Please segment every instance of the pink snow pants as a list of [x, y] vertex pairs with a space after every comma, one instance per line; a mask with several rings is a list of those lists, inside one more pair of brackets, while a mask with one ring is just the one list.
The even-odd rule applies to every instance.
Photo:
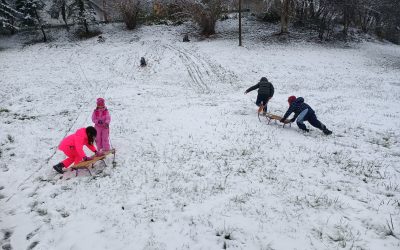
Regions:
[[101, 150], [105, 151], [109, 151], [110, 150], [109, 137], [109, 128], [105, 128], [100, 126], [95, 126], [97, 132], [96, 141], [97, 150], [99, 151]]
[[77, 164], [78, 163], [82, 160], [79, 156], [76, 150], [75, 151], [75, 147], [69, 147], [67, 148], [62, 150], [67, 157], [62, 163], [64, 164], [65, 168], [67, 168], [73, 163]]

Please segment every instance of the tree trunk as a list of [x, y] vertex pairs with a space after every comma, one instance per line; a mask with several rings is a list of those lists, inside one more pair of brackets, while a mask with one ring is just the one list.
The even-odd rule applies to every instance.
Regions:
[[376, 33], [378, 37], [383, 38], [383, 33], [384, 33], [383, 31], [382, 18], [381, 14], [376, 14], [376, 22], [375, 33]]
[[65, 26], [68, 33], [69, 31], [69, 27], [67, 22], [66, 9], [66, 5], [65, 0], [62, 4], [61, 9], [62, 18], [65, 24]]
[[315, 14], [314, 4], [314, 0], [309, 0], [309, 11], [311, 18], [314, 18]]
[[35, 15], [39, 25], [41, 31], [43, 35], [43, 42], [47, 42], [47, 38], [46, 34], [44, 30], [44, 28], [41, 21], [37, 11], [37, 9], [33, 10], [35, 11]]
[[80, 0], [79, 3], [79, 8], [80, 10], [79, 15], [81, 19], [82, 19], [86, 34], [89, 34], [88, 24], [84, 15], [85, 11], [85, 9], [84, 0]]
[[289, 14], [289, 0], [283, 0], [282, 4], [281, 19], [281, 33], [288, 33]]
[[10, 23], [12, 26], [10, 29], [11, 35], [13, 35], [17, 32], [16, 31], [14, 27], [15, 20], [14, 19], [14, 18], [12, 18], [10, 19]]
[[107, 24], [109, 20], [108, 21], [107, 9], [107, 5], [106, 0], [103, 0], [103, 8], [104, 20]]
[[205, 24], [203, 28], [202, 35], [205, 35], [207, 37], [211, 35], [215, 34], [215, 22], [214, 22], [210, 20], [206, 20], [205, 22], [204, 20], [204, 24]]
[[242, 22], [241, 17], [241, 12], [242, 0], [239, 0], [239, 7], [238, 5], [239, 9], [238, 7], [239, 11], [239, 46], [242, 46], [242, 25], [241, 20]]
[[43, 36], [43, 41], [46, 42], [47, 42], [47, 37], [44, 30], [44, 28], [41, 24], [41, 29]]
[[87, 34], [89, 34], [88, 24], [85, 18], [84, 20], [84, 25], [86, 33]]
[[349, 25], [350, 20], [348, 19], [350, 19], [349, 14], [349, 9], [348, 9], [349, 7], [345, 5], [344, 7], [343, 14], [343, 34], [345, 39], [347, 38]]

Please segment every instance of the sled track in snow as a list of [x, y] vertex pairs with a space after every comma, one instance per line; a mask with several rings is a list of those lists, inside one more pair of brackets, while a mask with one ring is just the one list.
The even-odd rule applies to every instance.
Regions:
[[220, 82], [224, 83], [228, 83], [233, 87], [236, 89], [237, 89], [241, 88], [238, 77], [235, 73], [225, 68], [208, 58], [204, 58], [204, 59], [211, 69], [212, 73], [217, 76]]
[[143, 46], [147, 46], [146, 51], [141, 57], [143, 56], [147, 62], [147, 66], [143, 68], [147, 74], [156, 74], [157, 72], [156, 67], [154, 66], [159, 66], [165, 52], [165, 47], [162, 46], [160, 40], [155, 40], [150, 44], [146, 40], [147, 44], [143, 41], [141, 45]]
[[208, 85], [208, 84], [205, 83], [204, 78], [206, 77], [210, 77], [210, 73], [207, 69], [209, 65], [205, 63], [200, 59], [194, 56], [189, 53], [177, 48], [170, 45], [164, 45], [165, 48], [172, 50], [178, 53], [179, 57], [182, 59], [183, 63], [185, 66], [192, 81], [191, 87], [195, 89], [200, 93], [210, 93], [211, 91]]
[[211, 88], [210, 83], [224, 84], [228, 83], [230, 85], [235, 88], [239, 88], [240, 86], [238, 78], [235, 73], [224, 68], [219, 64], [215, 62], [210, 60], [209, 58], [194, 54], [194, 53], [184, 48], [179, 48], [175, 46], [169, 45], [164, 45], [164, 47], [173, 51], [177, 52], [182, 61], [186, 68], [192, 81], [191, 87], [195, 88], [201, 93], [208, 93], [212, 92]]

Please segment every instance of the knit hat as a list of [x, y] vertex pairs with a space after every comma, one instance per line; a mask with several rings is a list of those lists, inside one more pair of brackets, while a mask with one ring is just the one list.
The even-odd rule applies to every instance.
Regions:
[[105, 105], [105, 100], [102, 98], [98, 98], [97, 101], [97, 106], [100, 107], [104, 107]]
[[290, 96], [288, 99], [288, 101], [289, 105], [293, 103], [296, 99], [296, 96]]

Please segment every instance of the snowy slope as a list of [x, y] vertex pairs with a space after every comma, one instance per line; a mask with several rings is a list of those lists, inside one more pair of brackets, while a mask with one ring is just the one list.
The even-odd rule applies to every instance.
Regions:
[[[330, 249], [400, 249], [400, 237], [400, 136], [400, 47], [388, 44], [365, 43], [342, 47], [301, 42], [283, 43], [263, 43], [263, 35], [244, 35], [244, 47], [238, 47], [233, 23], [219, 23], [219, 38], [181, 42], [184, 27], [151, 26], [128, 32], [118, 25], [104, 28], [106, 42], [99, 44], [95, 38], [78, 43], [60, 41], [23, 47], [16, 46], [0, 51], [0, 177], [2, 248], [10, 249]], [[96, 165], [94, 178], [83, 172], [77, 177], [69, 171], [60, 180], [50, 167], [65, 157], [56, 148], [61, 139], [79, 128], [91, 125], [91, 115], [97, 97], [104, 97], [111, 114], [111, 145], [117, 149], [116, 166], [112, 167], [111, 158], [107, 160], [108, 166]], [[243, 91], [258, 81], [264, 75], [274, 84], [276, 92], [269, 109], [281, 115], [286, 109], [288, 95], [302, 96], [316, 111], [318, 117], [335, 133], [329, 137], [312, 128], [310, 134], [302, 134], [295, 125], [290, 128], [258, 121], [254, 104], [256, 91], [244, 96]], [[256, 23], [246, 23], [245, 32], [260, 30]], [[139, 59], [143, 56], [149, 61], [146, 68], [139, 68]]]

